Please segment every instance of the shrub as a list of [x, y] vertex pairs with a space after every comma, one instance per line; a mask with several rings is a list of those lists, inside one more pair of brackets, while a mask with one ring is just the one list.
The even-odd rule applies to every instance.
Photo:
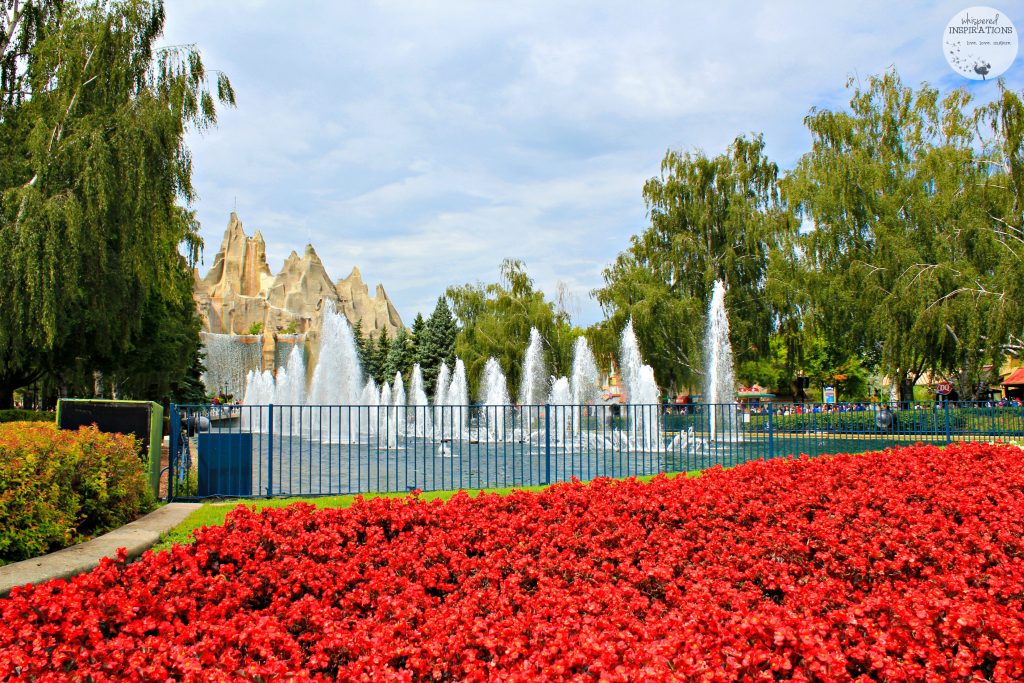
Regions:
[[[1024, 411], [1017, 408], [987, 407], [979, 406], [946, 408], [932, 405], [921, 409], [903, 408], [892, 412], [892, 432], [908, 434], [944, 434], [948, 431], [950, 436], [975, 435], [1009, 436], [1024, 435]], [[807, 412], [800, 414], [784, 415], [777, 411], [772, 417], [772, 429], [777, 432], [806, 432], [823, 431], [841, 433], [877, 433], [881, 431], [876, 422], [878, 414], [875, 410], [820, 413]], [[754, 431], [766, 430], [768, 417], [764, 414], [752, 415], [746, 429]]]
[[55, 413], [31, 410], [17, 409], [5, 409], [0, 411], [0, 423], [17, 422], [31, 421], [32, 422], [55, 422]]
[[101, 433], [94, 427], [83, 427], [76, 431], [59, 430], [53, 423], [16, 422], [0, 425], [0, 561], [5, 562], [27, 559], [80, 541], [124, 524], [153, 507], [153, 495], [148, 485], [134, 437]]
[[317, 510], [306, 504], [256, 513], [243, 506], [231, 513], [225, 526], [199, 530], [195, 544], [147, 554], [135, 563], [107, 561], [89, 574], [14, 591], [0, 606], [0, 680], [140, 680], [653, 681], [1018, 681], [1024, 679], [1024, 574], [1024, 460], [1016, 447], [956, 443], [948, 447], [918, 446], [879, 453], [747, 463], [726, 472], [717, 467], [700, 477], [557, 485], [540, 494], [457, 496], [445, 504], [378, 498], [343, 510]]

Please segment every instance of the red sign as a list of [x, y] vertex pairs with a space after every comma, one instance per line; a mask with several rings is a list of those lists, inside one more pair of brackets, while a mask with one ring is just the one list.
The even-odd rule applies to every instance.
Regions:
[[938, 383], [936, 388], [936, 392], [941, 395], [949, 395], [952, 391], [952, 385], [947, 381], [943, 380]]

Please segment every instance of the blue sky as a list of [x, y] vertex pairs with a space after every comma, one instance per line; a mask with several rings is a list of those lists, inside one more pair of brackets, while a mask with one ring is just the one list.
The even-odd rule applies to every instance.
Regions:
[[[226, 71], [235, 86], [238, 108], [221, 112], [218, 128], [189, 137], [208, 269], [234, 206], [250, 234], [262, 230], [271, 267], [276, 273], [288, 253], [312, 241], [333, 279], [344, 277], [357, 264], [371, 287], [382, 281], [407, 325], [419, 311], [427, 314], [448, 285], [493, 280], [503, 257], [522, 258], [538, 285], [551, 295], [561, 286], [576, 322], [586, 325], [602, 317], [589, 291], [601, 285], [601, 272], [647, 223], [642, 197], [643, 181], [657, 174], [666, 149], [700, 149], [715, 155], [739, 133], [764, 132], [770, 155], [787, 169], [810, 144], [802, 120], [811, 106], [841, 108], [848, 99], [845, 82], [896, 66], [907, 83], [929, 82], [943, 90], [965, 85], [984, 101], [994, 93], [996, 84], [966, 81], [949, 69], [942, 52], [943, 30], [952, 16], [972, 3], [956, 2], [588, 2], [304, 1], [286, 3], [257, 0], [168, 0], [165, 44], [196, 43], [208, 68]], [[1024, 29], [1024, 2], [993, 4]], [[1012, 88], [1024, 88], [1020, 56], [1004, 77]]]

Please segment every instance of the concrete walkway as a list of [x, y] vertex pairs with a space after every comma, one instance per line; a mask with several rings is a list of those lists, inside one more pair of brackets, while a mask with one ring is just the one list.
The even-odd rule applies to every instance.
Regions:
[[92, 540], [36, 558], [7, 565], [0, 567], [0, 596], [6, 596], [13, 587], [31, 583], [38, 584], [55, 578], [67, 578], [95, 568], [103, 557], [115, 558], [118, 548], [126, 548], [129, 558], [136, 558], [156, 543], [161, 535], [174, 528], [195, 510], [202, 506], [198, 503], [169, 503], [137, 520]]

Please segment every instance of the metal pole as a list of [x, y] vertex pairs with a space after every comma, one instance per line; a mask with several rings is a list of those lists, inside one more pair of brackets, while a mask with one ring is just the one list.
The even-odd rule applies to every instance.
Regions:
[[550, 428], [551, 406], [546, 403], [545, 406], [545, 449], [546, 475], [545, 484], [551, 484], [551, 462], [550, 439]]
[[274, 407], [272, 403], [268, 405], [269, 410], [268, 431], [268, 454], [267, 458], [268, 468], [268, 485], [267, 496], [273, 496], [273, 445], [274, 421]]
[[768, 407], [767, 425], [768, 433], [768, 455], [769, 459], [773, 459], [774, 455], [773, 430], [773, 406], [769, 402]]
[[169, 414], [169, 424], [168, 475], [167, 493], [168, 501], [173, 500], [174, 494], [175, 470], [174, 464], [178, 451], [180, 438], [181, 426], [180, 418], [177, 404], [171, 403]]
[[951, 441], [951, 432], [949, 412], [949, 403], [948, 398], [943, 402], [945, 411], [945, 426], [946, 440], [947, 446]]

